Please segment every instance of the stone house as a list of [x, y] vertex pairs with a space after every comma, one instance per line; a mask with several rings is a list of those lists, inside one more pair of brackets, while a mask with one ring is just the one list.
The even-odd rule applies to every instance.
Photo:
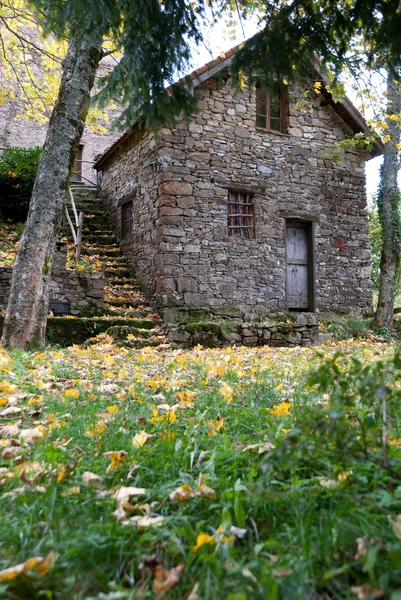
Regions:
[[[28, 148], [35, 146], [43, 146], [48, 128], [48, 120], [43, 120], [36, 121], [31, 118], [24, 118], [26, 103], [21, 97], [22, 93], [20, 92], [13, 99], [5, 98], [6, 102], [0, 103], [0, 156], [5, 148], [14, 146]], [[95, 158], [109, 147], [114, 141], [120, 137], [116, 131], [112, 131], [107, 122], [100, 120], [97, 127], [86, 125], [81, 139], [74, 166], [74, 173], [73, 180], [85, 183], [96, 183], [96, 174], [93, 169]], [[110, 68], [110, 57], [108, 62], [105, 58], [99, 68], [99, 77], [104, 76]], [[37, 72], [41, 71], [40, 63], [32, 56], [28, 66]], [[110, 121], [117, 119], [121, 111], [119, 107], [109, 110], [109, 117]], [[46, 117], [50, 118], [51, 108], [49, 106]]]
[[139, 123], [117, 140], [95, 163], [101, 179], [101, 195], [127, 260], [134, 266], [138, 277], [166, 321], [175, 322], [211, 314], [251, 318], [282, 311], [324, 312], [361, 314], [371, 309], [370, 265], [365, 186], [365, 161], [383, 152], [379, 141], [371, 151], [346, 150], [340, 163], [335, 164], [326, 156], [335, 143], [358, 132], [370, 132], [363, 118], [349, 100], [335, 102], [329, 92], [310, 92], [304, 108], [298, 108], [307, 87], [299, 82], [286, 95], [266, 97], [259, 89], [233, 89], [230, 78], [221, 76], [235, 54], [232, 50], [191, 74], [199, 111], [187, 122], [181, 122], [173, 129], [162, 129], [157, 136]]

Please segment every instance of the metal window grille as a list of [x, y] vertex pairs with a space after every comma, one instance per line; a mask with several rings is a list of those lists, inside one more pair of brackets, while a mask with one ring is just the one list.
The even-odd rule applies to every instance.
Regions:
[[286, 96], [280, 93], [273, 96], [266, 96], [258, 86], [256, 92], [256, 125], [270, 131], [276, 131], [282, 133], [286, 133], [287, 121], [286, 117], [287, 109]]
[[228, 195], [228, 230], [229, 236], [235, 236], [248, 239], [252, 239], [254, 236], [254, 222], [253, 199], [250, 193], [230, 191]]
[[128, 235], [132, 234], [133, 223], [132, 214], [132, 203], [131, 202], [124, 204], [121, 208], [121, 224], [122, 236], [124, 237]]

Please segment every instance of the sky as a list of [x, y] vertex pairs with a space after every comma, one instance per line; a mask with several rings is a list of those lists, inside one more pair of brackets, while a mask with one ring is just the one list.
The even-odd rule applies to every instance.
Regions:
[[[192, 68], [196, 69], [217, 56], [255, 34], [258, 30], [258, 26], [255, 22], [247, 21], [242, 21], [241, 25], [237, 22], [236, 28], [230, 28], [230, 33], [222, 22], [219, 23], [213, 27], [207, 27], [204, 31], [205, 44], [194, 50], [192, 60]], [[379, 172], [382, 161], [382, 157], [377, 157], [367, 161], [365, 169], [366, 175], [366, 190], [369, 203], [373, 203], [372, 197], [377, 191], [380, 177]], [[346, 86], [346, 93], [350, 100], [356, 104], [356, 97], [354, 91]]]

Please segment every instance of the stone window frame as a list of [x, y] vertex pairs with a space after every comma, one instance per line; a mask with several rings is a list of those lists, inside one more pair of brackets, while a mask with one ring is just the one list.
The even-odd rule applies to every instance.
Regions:
[[228, 237], [234, 239], [251, 240], [255, 238], [254, 200], [254, 194], [248, 190], [232, 188], [228, 190], [227, 203], [227, 217]]
[[[256, 127], [277, 134], [287, 134], [288, 118], [287, 120], [288, 104], [287, 96], [280, 91], [273, 97], [278, 99], [277, 100], [279, 112], [278, 116], [272, 116], [271, 113], [272, 96], [265, 94], [259, 84], [256, 85], [256, 116], [255, 121]], [[278, 121], [279, 129], [272, 127], [272, 120]], [[262, 120], [262, 124], [257, 122]]]

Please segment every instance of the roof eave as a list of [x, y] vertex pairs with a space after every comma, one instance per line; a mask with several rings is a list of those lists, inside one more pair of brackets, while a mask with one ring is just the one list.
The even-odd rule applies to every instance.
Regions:
[[[179, 80], [175, 85], [183, 85], [192, 90], [226, 68], [232, 63], [235, 54], [242, 44], [228, 51], [222, 56], [216, 58], [195, 71]], [[342, 119], [355, 133], [362, 132], [368, 136], [372, 136], [372, 132], [361, 114], [346, 96], [341, 102], [334, 101], [331, 94], [326, 91], [326, 98], [328, 98], [328, 102]], [[99, 171], [104, 163], [114, 152], [118, 146], [129, 139], [133, 134], [135, 130], [143, 121], [138, 120], [133, 126], [112, 144], [98, 159], [94, 164], [94, 168]], [[331, 82], [329, 78], [322, 70], [320, 62], [317, 58], [312, 60], [312, 65], [324, 84], [329, 85]], [[384, 150], [382, 141], [378, 139], [374, 142], [372, 150], [369, 151], [371, 158], [382, 155]]]

